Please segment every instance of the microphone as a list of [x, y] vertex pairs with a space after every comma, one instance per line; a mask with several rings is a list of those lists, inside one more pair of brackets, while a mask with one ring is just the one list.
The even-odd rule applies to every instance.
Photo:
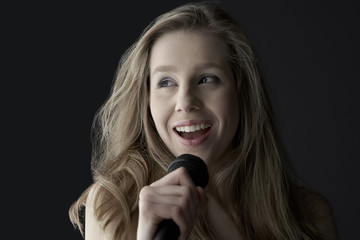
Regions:
[[[180, 167], [185, 167], [187, 170], [191, 178], [195, 185], [195, 186], [199, 186], [203, 188], [207, 185], [209, 177], [207, 167], [204, 161], [200, 158], [196, 156], [189, 154], [182, 154], [176, 158], [173, 162], [171, 162], [167, 170], [167, 174], [175, 170]], [[161, 221], [155, 234], [154, 240], [165, 240], [163, 239], [170, 240], [177, 239], [180, 234], [179, 228], [176, 224], [172, 219], [166, 219]]]

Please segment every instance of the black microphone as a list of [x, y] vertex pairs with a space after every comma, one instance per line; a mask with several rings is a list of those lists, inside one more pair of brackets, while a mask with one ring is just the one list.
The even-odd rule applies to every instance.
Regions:
[[[182, 154], [176, 158], [173, 162], [171, 162], [168, 168], [167, 173], [169, 173], [175, 170], [180, 167], [185, 167], [187, 170], [195, 185], [195, 186], [199, 186], [203, 188], [207, 185], [209, 177], [207, 167], [204, 161], [200, 158], [196, 156], [189, 154]], [[176, 224], [172, 219], [166, 219], [161, 221], [155, 234], [154, 240], [165, 240], [163, 239], [170, 240], [177, 239], [180, 234], [179, 228]]]

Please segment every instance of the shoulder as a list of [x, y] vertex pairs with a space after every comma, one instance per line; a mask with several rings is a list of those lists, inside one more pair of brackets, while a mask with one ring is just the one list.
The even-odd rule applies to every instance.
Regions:
[[96, 188], [92, 187], [89, 192], [86, 200], [85, 211], [85, 239], [88, 240], [97, 239], [101, 239], [102, 231], [101, 232], [101, 227], [98, 221], [94, 211], [95, 207], [95, 189]]
[[337, 239], [337, 232], [335, 220], [332, 207], [330, 203], [324, 196], [319, 193], [309, 189], [302, 187], [298, 189], [301, 202], [302, 202], [308, 217], [312, 220], [318, 229], [325, 235], [329, 237], [329, 239]]
[[324, 217], [328, 216], [332, 216], [332, 208], [330, 203], [324, 196], [319, 193], [309, 189], [302, 187], [301, 186], [298, 190], [300, 198], [304, 204], [307, 210], [308, 210], [312, 213], [320, 217], [320, 216]]
[[[114, 239], [117, 234], [118, 228], [117, 230], [120, 220], [120, 216], [116, 216], [110, 219], [109, 221], [103, 222], [99, 216], [98, 218], [97, 208], [99, 205], [97, 195], [98, 188], [94, 185], [90, 190], [86, 200], [85, 217], [85, 239], [87, 240], [110, 239]], [[124, 239], [136, 239], [137, 222], [137, 218], [129, 220], [131, 221], [131, 230], [124, 237]]]

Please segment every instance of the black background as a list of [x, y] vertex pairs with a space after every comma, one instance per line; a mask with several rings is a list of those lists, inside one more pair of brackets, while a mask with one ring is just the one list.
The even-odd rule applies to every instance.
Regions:
[[[91, 182], [90, 163], [90, 128], [94, 114], [107, 98], [119, 59], [126, 49], [137, 39], [141, 31], [156, 17], [186, 1], [133, 1], [129, 2], [113, 1], [52, 1], [42, 2], [26, 1], [1, 6], [2, 38], [2, 107], [4, 165], [4, 203], [7, 221], [4, 229], [12, 234], [47, 239], [81, 239], [79, 233], [73, 229], [68, 217], [68, 207]], [[358, 8], [355, 1], [290, 1], [244, 0], [240, 1], [222, 1], [225, 8], [229, 10], [240, 23], [250, 40], [259, 60], [271, 96], [282, 135], [293, 163], [301, 176], [312, 186], [326, 197], [332, 205], [341, 239], [360, 239], [359, 220], [359, 125], [359, 66], [360, 48]]]

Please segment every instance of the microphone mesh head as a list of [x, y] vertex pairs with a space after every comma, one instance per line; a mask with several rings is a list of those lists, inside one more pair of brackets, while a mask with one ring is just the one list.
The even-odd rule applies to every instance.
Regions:
[[196, 156], [189, 154], [183, 154], [179, 156], [172, 162], [170, 164], [167, 171], [169, 173], [175, 170], [180, 167], [185, 167], [187, 170], [195, 185], [195, 186], [199, 186], [203, 188], [208, 184], [208, 181], [209, 177], [207, 167], [204, 161], [200, 158]]

